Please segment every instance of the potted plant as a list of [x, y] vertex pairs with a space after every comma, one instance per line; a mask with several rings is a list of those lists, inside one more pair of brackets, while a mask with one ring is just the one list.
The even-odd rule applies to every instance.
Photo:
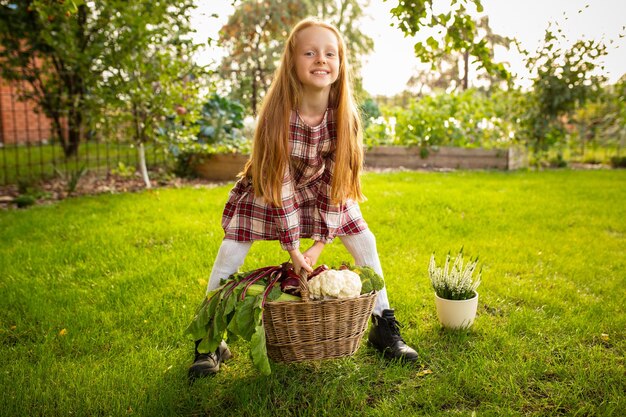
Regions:
[[437, 267], [434, 253], [432, 254], [428, 270], [431, 283], [435, 292], [435, 300], [438, 318], [441, 324], [446, 328], [455, 329], [468, 328], [473, 324], [478, 304], [478, 294], [476, 290], [481, 281], [482, 268], [474, 278], [478, 262], [478, 256], [475, 260], [470, 259], [464, 266], [463, 249], [462, 248], [450, 266], [451, 259], [450, 252], [447, 256], [444, 267]]

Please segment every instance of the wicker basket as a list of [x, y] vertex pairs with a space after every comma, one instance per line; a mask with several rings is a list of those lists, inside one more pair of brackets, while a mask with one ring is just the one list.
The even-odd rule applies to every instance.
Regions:
[[316, 301], [310, 300], [305, 277], [301, 277], [300, 284], [302, 302], [267, 302], [264, 307], [263, 318], [266, 336], [267, 355], [276, 362], [297, 362], [311, 360], [337, 358], [354, 354], [358, 348], [373, 308], [376, 297], [375, 292], [354, 298]]

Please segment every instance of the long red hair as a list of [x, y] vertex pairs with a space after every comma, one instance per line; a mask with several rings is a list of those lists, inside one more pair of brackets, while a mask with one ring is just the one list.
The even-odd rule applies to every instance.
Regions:
[[264, 197], [266, 201], [278, 207], [282, 206], [281, 191], [285, 172], [289, 164], [289, 124], [291, 111], [298, 108], [302, 95], [302, 86], [296, 74], [295, 65], [295, 54], [298, 32], [312, 26], [318, 26], [331, 30], [337, 38], [339, 47], [338, 54], [340, 62], [338, 78], [331, 86], [329, 100], [329, 107], [335, 110], [337, 138], [336, 137], [335, 163], [331, 187], [331, 198], [334, 204], [344, 203], [347, 198], [362, 202], [365, 198], [361, 190], [360, 178], [363, 162], [363, 150], [362, 131], [359, 113], [352, 94], [349, 66], [347, 58], [345, 43], [338, 30], [333, 26], [313, 18], [308, 18], [298, 23], [292, 30], [287, 40], [280, 64], [275, 73], [273, 81], [261, 106], [253, 142], [251, 157], [240, 175], [251, 178], [255, 194]]

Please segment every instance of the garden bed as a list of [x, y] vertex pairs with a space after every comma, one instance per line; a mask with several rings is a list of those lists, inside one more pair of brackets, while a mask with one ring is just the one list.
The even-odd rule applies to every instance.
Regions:
[[[368, 149], [365, 154], [365, 169], [375, 169], [402, 168], [411, 170], [424, 169], [490, 169], [513, 170], [528, 166], [528, 159], [524, 150], [519, 148], [497, 149], [464, 148], [454, 147], [430, 148], [426, 150], [417, 147], [381, 146]], [[201, 178], [213, 181], [225, 181], [234, 180], [238, 173], [242, 171], [249, 156], [240, 154], [213, 154], [198, 159], [194, 166], [195, 173]]]
[[490, 169], [513, 170], [528, 166], [528, 160], [524, 150], [519, 148], [493, 149], [449, 147], [430, 148], [387, 146], [370, 148], [365, 154], [365, 167], [377, 169], [393, 168], [416, 169]]
[[201, 178], [213, 181], [227, 181], [234, 180], [243, 169], [245, 164], [249, 157], [249, 155], [237, 154], [215, 154], [211, 155], [203, 156], [195, 160], [193, 165], [195, 173]]

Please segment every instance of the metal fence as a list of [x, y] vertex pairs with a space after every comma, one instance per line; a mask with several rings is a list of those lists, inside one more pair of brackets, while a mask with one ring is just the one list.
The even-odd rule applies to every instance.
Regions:
[[[59, 142], [54, 133], [49, 119], [37, 112], [35, 106], [31, 103], [18, 100], [15, 86], [0, 82], [0, 185], [16, 184], [21, 181], [31, 182], [61, 175], [70, 175], [75, 172], [82, 171], [104, 176], [116, 170], [127, 169], [137, 166], [138, 160], [137, 149], [133, 143], [119, 138], [102, 138], [101, 135], [93, 134], [79, 145], [78, 154], [67, 159]], [[146, 162], [149, 168], [166, 164], [167, 154], [162, 146], [146, 145]]]

